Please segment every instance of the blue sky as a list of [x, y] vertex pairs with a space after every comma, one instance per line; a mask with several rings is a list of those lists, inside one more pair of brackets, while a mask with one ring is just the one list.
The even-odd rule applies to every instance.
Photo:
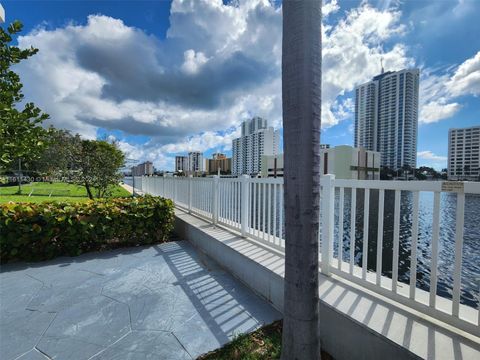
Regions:
[[[2, 1], [8, 20], [19, 19], [26, 25], [19, 45], [39, 47], [40, 53], [18, 68], [25, 84], [25, 95], [52, 115], [52, 123], [89, 137], [114, 136], [131, 158], [154, 161], [158, 168], [172, 169], [174, 155], [190, 150], [202, 150], [208, 155], [218, 150], [228, 152], [232, 138], [236, 136], [239, 123], [250, 116], [264, 116], [277, 128], [281, 127], [280, 77], [281, 3], [270, 4], [264, 0], [245, 0], [236, 5], [227, 1], [170, 1]], [[398, 70], [403, 67], [419, 67], [422, 73], [418, 149], [418, 165], [446, 166], [448, 128], [480, 125], [480, 24], [480, 1], [471, 0], [423, 1], [373, 1], [327, 1], [324, 10], [324, 98], [322, 143], [352, 144], [353, 87], [369, 79], [380, 70], [380, 57], [384, 58], [386, 70]]]

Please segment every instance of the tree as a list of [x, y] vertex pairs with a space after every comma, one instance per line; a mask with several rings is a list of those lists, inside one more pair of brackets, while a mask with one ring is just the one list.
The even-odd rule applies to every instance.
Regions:
[[319, 242], [318, 244], [320, 196], [320, 139], [321, 117], [321, 1], [283, 1], [282, 75], [282, 92], [285, 164], [284, 169], [285, 227], [285, 283], [282, 358], [286, 360], [301, 359], [320, 359], [319, 321], [318, 266]]
[[380, 179], [383, 180], [391, 180], [396, 176], [396, 172], [392, 169], [391, 168], [382, 166], [380, 170]]
[[94, 191], [97, 198], [105, 197], [108, 193], [111, 185], [118, 184], [122, 176], [119, 169], [124, 165], [125, 157], [122, 151], [118, 148], [116, 144], [101, 140], [82, 140], [75, 156], [76, 162], [75, 166], [77, 175], [76, 178], [77, 183], [84, 185], [90, 199], [94, 198]]
[[62, 177], [68, 177], [76, 170], [75, 166], [81, 142], [79, 134], [73, 135], [67, 130], [58, 129], [51, 127], [49, 127], [46, 143], [46, 147], [42, 152], [37, 160], [32, 164], [32, 169], [43, 175]]
[[17, 19], [5, 30], [0, 27], [0, 85], [1, 89], [0, 98], [0, 167], [6, 168], [11, 167], [19, 160], [27, 162], [37, 158], [45, 146], [46, 131], [40, 124], [49, 117], [31, 102], [23, 104], [24, 97], [19, 75], [12, 71], [11, 67], [32, 56], [38, 52], [36, 48], [23, 49], [10, 45], [13, 40], [14, 35], [20, 32], [23, 26]]

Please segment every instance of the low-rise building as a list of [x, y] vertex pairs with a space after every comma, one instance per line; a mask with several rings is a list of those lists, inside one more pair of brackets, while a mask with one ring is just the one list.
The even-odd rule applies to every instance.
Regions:
[[278, 155], [263, 155], [261, 159], [261, 177], [264, 178], [272, 177], [275, 178], [279, 177], [283, 177], [284, 171], [284, 162], [283, 153]]
[[346, 145], [342, 145], [331, 148], [321, 150], [320, 171], [322, 175], [329, 174], [334, 174], [337, 179], [380, 180], [380, 172], [381, 156], [380, 152], [366, 150], [364, 147], [356, 148]]
[[[327, 147], [321, 148], [320, 153], [321, 157], [320, 162], [320, 175], [330, 174], [334, 174], [337, 179], [353, 179], [368, 180], [366, 179], [376, 180], [380, 180], [380, 171], [381, 155], [379, 152], [371, 151], [361, 148], [356, 148], [346, 145], [342, 145], [331, 148]], [[283, 154], [279, 155], [266, 155], [262, 156], [261, 173], [261, 177], [284, 177], [284, 161]]]

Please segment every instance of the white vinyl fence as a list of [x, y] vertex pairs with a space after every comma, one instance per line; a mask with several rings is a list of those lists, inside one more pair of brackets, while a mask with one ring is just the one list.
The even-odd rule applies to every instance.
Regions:
[[[466, 194], [480, 205], [480, 183], [460, 183], [424, 181], [340, 180], [329, 174], [321, 178], [321, 227], [320, 231], [321, 251], [321, 272], [328, 276], [332, 274], [356, 283], [382, 295], [471, 333], [480, 336], [480, 313], [478, 306], [480, 275], [478, 271], [480, 252], [466, 253], [464, 246], [464, 225]], [[135, 179], [136, 187], [145, 193], [172, 199], [176, 206], [211, 222], [238, 231], [242, 236], [255, 239], [279, 250], [284, 251], [284, 214], [283, 179], [261, 179], [244, 176], [239, 178], [143, 177]], [[450, 237], [452, 261], [448, 264], [439, 261], [441, 231], [441, 217], [451, 221]], [[469, 292], [478, 300], [465, 304], [461, 303], [462, 275], [470, 279]], [[451, 289], [438, 294], [437, 281], [441, 276]], [[418, 274], [429, 279], [429, 290], [417, 286]], [[478, 264], [471, 269], [462, 266], [465, 259], [467, 264]], [[419, 222], [425, 230], [420, 235]], [[422, 273], [417, 259], [422, 259]], [[441, 200], [442, 196], [448, 196], [444, 204]], [[480, 234], [477, 249], [480, 249]], [[447, 241], [443, 247], [448, 247]]]

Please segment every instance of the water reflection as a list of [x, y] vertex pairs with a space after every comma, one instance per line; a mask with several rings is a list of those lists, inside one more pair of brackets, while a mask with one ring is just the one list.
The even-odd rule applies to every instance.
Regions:
[[[480, 280], [480, 231], [478, 227], [480, 223], [480, 195], [467, 194], [465, 206], [464, 242], [463, 253], [461, 302], [471, 306], [478, 306], [478, 292]], [[455, 233], [456, 193], [442, 193], [440, 201], [440, 230], [437, 292], [440, 296], [451, 298], [452, 294], [455, 248]], [[434, 194], [429, 192], [421, 192], [419, 199], [419, 227], [417, 257], [417, 275], [416, 286], [424, 290], [430, 291], [430, 269]], [[399, 276], [399, 281], [409, 284], [412, 235], [413, 207], [413, 193], [408, 191], [401, 191], [400, 209]], [[395, 191], [385, 191], [383, 248], [382, 253], [382, 274], [391, 277], [392, 271], [394, 213]], [[376, 272], [377, 235], [378, 223], [378, 190], [371, 190], [370, 195], [368, 245], [368, 269]], [[365, 192], [362, 188], [357, 191], [355, 246], [355, 264], [362, 266], [364, 196]], [[345, 189], [344, 222], [344, 236], [343, 257], [344, 261], [350, 261], [350, 217], [351, 189]], [[336, 194], [334, 256], [337, 257], [339, 220], [338, 216], [339, 202], [339, 190]]]

